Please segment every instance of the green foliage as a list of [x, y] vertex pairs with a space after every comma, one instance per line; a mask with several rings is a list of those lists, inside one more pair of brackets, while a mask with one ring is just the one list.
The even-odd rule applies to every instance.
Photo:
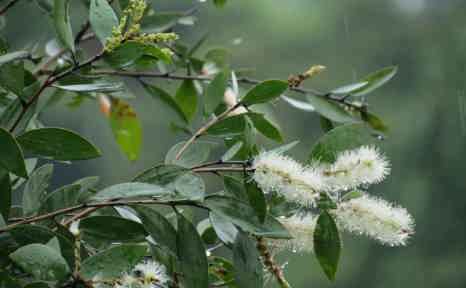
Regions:
[[[375, 131], [386, 132], [388, 128], [380, 118], [369, 110], [364, 96], [388, 82], [397, 72], [397, 67], [388, 67], [371, 74], [357, 82], [325, 92], [303, 89], [290, 80], [259, 80], [243, 78], [244, 71], [232, 62], [232, 53], [224, 48], [208, 48], [202, 51], [207, 35], [189, 46], [177, 39], [178, 25], [193, 24], [195, 10], [176, 12], [161, 12], [149, 6], [143, 0], [125, 1], [90, 0], [81, 2], [87, 9], [85, 19], [74, 19], [69, 0], [40, 1], [36, 3], [50, 15], [60, 47], [54, 53], [32, 45], [37, 39], [24, 46], [26, 50], [7, 51], [3, 42], [0, 63], [0, 262], [0, 287], [78, 287], [101, 280], [110, 286], [123, 281], [126, 274], [139, 279], [134, 270], [136, 265], [147, 265], [153, 261], [162, 265], [168, 287], [196, 288], [219, 287], [262, 287], [269, 276], [276, 279], [282, 288], [286, 287], [283, 272], [263, 243], [282, 245], [295, 237], [295, 231], [286, 225], [284, 217], [319, 212], [313, 238], [315, 256], [329, 279], [334, 281], [341, 252], [340, 232], [333, 216], [341, 203], [362, 197], [364, 191], [354, 190], [341, 197], [321, 192], [313, 206], [287, 200], [262, 186], [256, 176], [256, 155], [265, 150], [281, 156], [297, 145], [299, 140], [273, 148], [271, 142], [283, 143], [287, 133], [279, 128], [280, 118], [270, 115], [270, 106], [281, 100], [302, 111], [319, 114], [325, 134], [314, 143], [308, 161], [332, 164], [340, 152], [376, 142]], [[54, 173], [61, 166], [43, 162], [36, 168], [37, 158], [25, 159], [25, 155], [39, 158], [43, 161], [71, 162], [99, 158], [101, 151], [84, 137], [67, 129], [49, 127], [41, 121], [41, 112], [71, 94], [73, 106], [79, 107], [83, 102], [97, 104], [108, 121], [116, 143], [129, 161], [135, 162], [150, 155], [142, 155], [143, 134], [160, 132], [143, 130], [147, 123], [125, 99], [139, 100], [145, 94], [159, 101], [177, 117], [171, 126], [189, 135], [168, 150], [164, 159], [127, 182], [98, 187], [99, 177], [87, 177], [49, 191]], [[208, 172], [224, 182], [222, 192], [205, 176]], [[130, 93], [133, 81], [125, 81], [126, 77], [136, 78], [142, 89]], [[82, 43], [84, 38], [91, 41], [100, 51], [89, 50]], [[285, 96], [285, 92], [302, 94], [301, 100]], [[84, 22], [83, 29], [73, 32], [74, 22]], [[217, 7], [225, 6], [227, 0], [212, 2]], [[160, 78], [160, 82], [146, 82], [146, 78]], [[154, 284], [154, 279], [144, 278], [145, 284]], [[94, 124], [92, 118], [82, 125]], [[226, 92], [234, 94], [229, 101]], [[50, 89], [55, 96], [47, 96]], [[274, 275], [264, 275], [267, 270]]]

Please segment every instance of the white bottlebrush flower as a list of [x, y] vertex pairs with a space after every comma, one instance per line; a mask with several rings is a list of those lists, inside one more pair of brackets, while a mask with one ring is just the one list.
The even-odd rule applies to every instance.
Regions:
[[414, 221], [412, 217], [406, 209], [396, 206], [384, 200], [363, 195], [364, 196], [339, 203], [335, 213], [336, 219], [339, 226], [348, 231], [366, 235], [379, 241], [384, 244], [391, 246], [396, 246], [405, 245], [408, 239], [414, 232]]
[[366, 184], [373, 184], [381, 182], [390, 172], [390, 164], [383, 154], [375, 147], [369, 146], [363, 146], [357, 149], [345, 151], [339, 154], [335, 162], [323, 172], [326, 177], [326, 183], [334, 190], [348, 190]]
[[116, 288], [142, 288], [141, 285], [142, 284], [137, 278], [127, 274], [124, 274], [114, 285], [113, 287]]
[[142, 287], [146, 288], [166, 287], [166, 286], [170, 280], [170, 278], [167, 274], [165, 266], [155, 261], [150, 260], [136, 265], [132, 271], [133, 275], [139, 279], [143, 283]]
[[319, 191], [325, 191], [325, 186], [321, 174], [315, 169], [305, 167], [291, 158], [274, 152], [263, 152], [254, 159], [253, 166], [254, 170], [253, 179], [257, 182], [260, 188], [266, 193], [276, 192], [289, 201], [300, 203], [306, 206], [313, 206], [319, 195]]
[[273, 245], [281, 248], [290, 249], [294, 252], [313, 252], [314, 246], [314, 232], [316, 225], [317, 219], [316, 215], [308, 214], [302, 217], [297, 215], [292, 216], [287, 218], [280, 218], [278, 219], [284, 226], [289, 232], [293, 238], [289, 240], [274, 240]]

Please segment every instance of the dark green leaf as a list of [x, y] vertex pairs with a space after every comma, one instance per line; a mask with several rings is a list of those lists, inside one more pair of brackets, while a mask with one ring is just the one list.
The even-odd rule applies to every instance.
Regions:
[[228, 161], [234, 158], [236, 154], [240, 151], [243, 146], [243, 142], [241, 141], [239, 141], [237, 142], [227, 150], [221, 158], [222, 161]]
[[10, 180], [10, 176], [8, 171], [2, 168], [0, 168], [0, 215], [3, 215], [4, 220], [9, 218], [12, 196], [12, 189]]
[[225, 90], [227, 85], [227, 78], [225, 73], [218, 73], [212, 81], [210, 82], [205, 91], [204, 99], [205, 107], [205, 112], [209, 115], [214, 112], [218, 105], [223, 102]]
[[163, 102], [168, 105], [171, 109], [175, 111], [178, 116], [185, 122], [188, 123], [188, 120], [186, 116], [183, 111], [178, 104], [178, 102], [167, 92], [162, 89], [152, 85], [142, 82], [143, 86], [150, 95], [156, 98], [158, 98]]
[[378, 116], [367, 111], [363, 111], [362, 113], [361, 111], [361, 116], [362, 120], [368, 123], [373, 129], [384, 133], [388, 132], [389, 128], [388, 127]]
[[233, 256], [235, 267], [235, 277], [236, 283], [238, 287], [247, 288], [252, 288], [263, 287], [263, 266], [260, 260], [260, 256], [257, 249], [254, 241], [248, 237], [246, 233], [243, 232], [238, 234], [235, 243], [233, 247]]
[[266, 119], [263, 114], [253, 113], [248, 113], [247, 116], [252, 122], [255, 128], [262, 134], [268, 138], [275, 141], [279, 142], [283, 142], [283, 138], [279, 129], [273, 124]]
[[137, 222], [122, 218], [113, 216], [93, 216], [82, 219], [79, 223], [79, 228], [84, 237], [90, 237], [99, 240], [105, 240], [119, 242], [143, 242], [146, 236], [146, 232], [143, 226]]
[[254, 209], [259, 219], [262, 223], [265, 221], [267, 214], [267, 204], [265, 196], [263, 191], [260, 189], [255, 181], [246, 181], [245, 179], [245, 185], [249, 201], [249, 203]]
[[25, 271], [33, 275], [35, 279], [41, 280], [56, 281], [56, 280], [61, 281], [65, 279], [70, 272], [69, 266], [61, 254], [51, 247], [41, 244], [30, 244], [20, 248], [10, 255], [10, 258]]
[[310, 104], [315, 108], [316, 112], [324, 117], [336, 122], [341, 123], [354, 122], [359, 121], [350, 114], [343, 108], [338, 104], [329, 100], [323, 98], [323, 97], [312, 95], [307, 95], [307, 99]]
[[59, 188], [52, 192], [47, 194], [41, 202], [43, 202], [41, 209], [43, 211], [52, 212], [63, 208], [72, 206], [77, 204], [80, 194], [81, 186], [76, 184], [69, 184], [71, 185], [66, 185]]
[[8, 171], [13, 173], [17, 176], [27, 178], [27, 173], [25, 164], [22, 150], [13, 136], [7, 131], [0, 127], [0, 166]]
[[159, 165], [145, 171], [136, 177], [133, 181], [154, 184], [162, 186], [168, 191], [165, 196], [171, 199], [183, 199], [198, 200], [203, 199], [205, 191], [205, 185], [201, 177], [193, 173], [188, 169], [174, 165]]
[[[12, 277], [11, 276], [9, 272], [5, 271], [4, 271], [0, 269], [0, 288], [21, 288], [22, 286], [17, 280]], [[28, 286], [24, 287], [27, 288], [28, 288]], [[50, 287], [46, 287], [44, 288], [48, 288]]]
[[336, 203], [325, 193], [321, 193], [319, 198], [317, 201], [317, 207], [322, 210], [336, 209], [337, 207]]
[[346, 85], [332, 90], [330, 93], [335, 94], [350, 94], [355, 91], [367, 85], [369, 83], [365, 81], [362, 82], [359, 82], [351, 84]]
[[243, 181], [239, 179], [232, 176], [228, 176], [226, 175], [223, 177], [224, 183], [225, 194], [229, 196], [230, 197], [236, 198], [244, 202], [246, 202], [250, 199], [247, 193], [246, 188]]
[[74, 40], [70, 19], [69, 11], [70, 7], [70, 0], [54, 0], [53, 16], [55, 29], [57, 34], [58, 38], [63, 45], [65, 47], [70, 50], [74, 53], [75, 49]]
[[185, 150], [179, 159], [176, 159], [176, 156], [180, 150], [185, 144], [187, 142], [183, 141], [174, 145], [168, 152], [165, 158], [165, 164], [172, 164], [188, 168], [204, 163], [209, 157], [212, 147], [216, 145], [214, 142], [200, 141], [196, 141]]
[[53, 249], [59, 253], [61, 253], [61, 250], [59, 241], [57, 237], [53, 237], [51, 240], [46, 243], [47, 246]]
[[327, 277], [332, 281], [335, 279], [337, 269], [340, 256], [341, 248], [341, 244], [338, 229], [335, 222], [332, 217], [327, 211], [322, 212], [317, 221], [316, 227], [314, 233], [314, 248], [315, 254], [319, 262]]
[[98, 275], [104, 279], [108, 279], [120, 277], [123, 272], [126, 272], [133, 268], [136, 264], [142, 260], [145, 255], [149, 252], [146, 245], [132, 244], [125, 244], [121, 245], [118, 245], [103, 251], [92, 256], [83, 261], [82, 265], [81, 276], [88, 280], [97, 275]]
[[198, 99], [198, 93], [193, 80], [184, 80], [181, 85], [178, 89], [175, 97], [176, 101], [183, 112], [186, 118], [189, 122], [192, 121], [195, 116], [197, 111]]
[[44, 226], [34, 225], [20, 225], [13, 228], [10, 232], [16, 242], [22, 246], [30, 244], [37, 243], [45, 244], [51, 239], [55, 237], [57, 238], [60, 244], [62, 254], [68, 263], [70, 267], [74, 267], [74, 247], [73, 243], [67, 236], [62, 234], [57, 231], [55, 232]]
[[135, 182], [133, 183], [127, 183], [117, 184], [106, 188], [96, 193], [91, 199], [93, 201], [100, 201], [113, 199], [124, 198], [151, 197], [149, 196], [162, 196], [170, 192], [166, 188], [156, 185], [152, 184], [140, 183]]
[[92, 159], [100, 156], [100, 151], [88, 141], [72, 131], [59, 128], [43, 128], [39, 129], [31, 130], [19, 136], [18, 141], [23, 149], [35, 155], [46, 157], [56, 160], [62, 160], [66, 161]]
[[116, 48], [109, 53], [106, 53], [104, 58], [107, 63], [113, 67], [118, 68], [123, 68], [129, 66], [133, 64], [140, 58], [144, 55], [144, 45], [140, 43], [132, 41], [129, 41], [124, 43], [120, 46]]
[[291, 237], [288, 232], [277, 220], [270, 216], [267, 217], [264, 223], [260, 222], [253, 208], [237, 199], [218, 196], [212, 196], [205, 199], [204, 205], [208, 207], [214, 213], [222, 216], [245, 231], [252, 233], [258, 236], [262, 236], [272, 238], [283, 238], [287, 239]]
[[326, 133], [335, 128], [332, 121], [322, 116], [320, 116], [320, 125], [323, 131]]
[[93, 30], [102, 44], [105, 44], [108, 38], [112, 36], [112, 28], [118, 26], [119, 22], [117, 17], [111, 6], [109, 4], [107, 0], [91, 0], [89, 19]]
[[380, 87], [393, 78], [396, 74], [398, 69], [397, 66], [390, 66], [377, 71], [363, 78], [361, 82], [366, 82], [368, 83], [364, 86], [351, 93], [352, 96], [362, 96], [367, 94], [371, 92]]
[[46, 164], [35, 170], [30, 176], [30, 177], [26, 183], [23, 192], [22, 204], [23, 212], [25, 216], [29, 216], [37, 213], [41, 205], [41, 201], [44, 197], [51, 178], [53, 173], [53, 165], [49, 164]]
[[288, 87], [288, 83], [280, 80], [267, 80], [255, 86], [250, 90], [247, 93], [241, 100], [244, 105], [248, 106], [261, 103], [265, 103], [279, 97], [283, 93], [285, 92]]
[[207, 131], [208, 134], [218, 136], [233, 136], [241, 134], [244, 132], [246, 124], [245, 116], [242, 114], [236, 115], [228, 117], [218, 122], [210, 127]]
[[323, 136], [317, 141], [312, 149], [309, 159], [309, 161], [314, 160], [331, 163], [335, 161], [338, 154], [343, 151], [356, 148], [360, 146], [373, 143], [376, 139], [369, 128], [364, 124], [348, 124], [346, 125], [338, 126]]
[[180, 271], [183, 276], [180, 280], [184, 287], [201, 288], [207, 288], [209, 284], [208, 279], [208, 267], [205, 248], [199, 235], [195, 227], [183, 215], [178, 214], [177, 221], [178, 225], [177, 242], [176, 240], [177, 245]]
[[209, 218], [205, 218], [197, 224], [196, 228], [203, 241], [206, 245], [213, 245], [217, 243], [218, 239], [215, 230], [214, 230], [210, 221]]
[[136, 211], [142, 222], [146, 230], [154, 240], [157, 244], [169, 248], [175, 255], [177, 251], [176, 242], [176, 231], [173, 227], [168, 220], [155, 210], [145, 206], [140, 205], [131, 207]]
[[113, 134], [121, 150], [123, 151], [130, 161], [134, 161], [138, 159], [142, 143], [142, 125], [136, 113], [130, 105], [122, 100], [114, 99], [111, 106], [110, 122]]

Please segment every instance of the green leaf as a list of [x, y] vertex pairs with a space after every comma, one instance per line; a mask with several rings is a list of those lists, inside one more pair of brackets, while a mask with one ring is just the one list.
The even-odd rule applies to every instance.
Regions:
[[362, 120], [369, 124], [373, 129], [381, 132], [384, 133], [388, 132], [389, 128], [383, 121], [382, 119], [381, 119], [376, 115], [367, 111], [363, 111], [362, 110], [361, 115]]
[[205, 218], [197, 224], [196, 228], [203, 242], [207, 245], [213, 245], [217, 243], [218, 239], [215, 230], [214, 230], [210, 221], [209, 218]]
[[204, 100], [205, 108], [205, 112], [209, 115], [213, 113], [219, 104], [223, 103], [224, 95], [227, 85], [227, 78], [225, 73], [218, 73], [212, 81], [210, 82], [205, 91]]
[[300, 141], [296, 140], [287, 144], [282, 145], [270, 150], [270, 152], [279, 153], [277, 154], [282, 154], [290, 150], [295, 147], [295, 146], [299, 144]]
[[343, 108], [338, 104], [329, 100], [323, 98], [325, 97], [311, 95], [306, 95], [307, 99], [310, 104], [315, 108], [316, 112], [325, 117], [333, 121], [340, 123], [356, 122], [359, 121], [350, 114]]
[[303, 101], [288, 97], [283, 95], [281, 98], [283, 100], [288, 104], [293, 107], [301, 110], [310, 112], [314, 112], [315, 110], [314, 106], [310, 104], [307, 102]]
[[267, 214], [267, 204], [265, 196], [263, 191], [260, 189], [255, 181], [249, 181], [245, 180], [244, 186], [245, 185], [249, 201], [249, 203], [254, 209], [259, 219], [262, 223], [265, 221]]
[[39, 129], [31, 130], [21, 135], [17, 138], [22, 148], [28, 152], [36, 155], [50, 158], [54, 160], [70, 161], [73, 160], [85, 160], [99, 157], [101, 155], [98, 149], [88, 141], [72, 131], [60, 128], [43, 128]]
[[228, 50], [221, 48], [213, 48], [208, 51], [205, 56], [206, 61], [214, 63], [217, 67], [218, 68], [222, 70], [226, 70], [230, 64], [231, 60], [231, 54]]
[[53, 281], [64, 281], [70, 272], [69, 266], [66, 261], [61, 255], [61, 254], [51, 247], [41, 244], [32, 244], [21, 247], [10, 255], [10, 258], [25, 271], [31, 274], [35, 279]]
[[227, 150], [221, 158], [221, 159], [223, 162], [228, 161], [234, 158], [236, 154], [240, 151], [243, 146], [243, 142], [242, 141], [238, 141]]
[[192, 223], [187, 220], [183, 215], [178, 214], [177, 220], [178, 226], [177, 240], [176, 242], [178, 250], [179, 268], [183, 276], [180, 281], [184, 287], [201, 288], [207, 288], [209, 284], [208, 277], [208, 265], [204, 246], [200, 237]]
[[236, 237], [239, 232], [235, 225], [231, 224], [233, 223], [229, 221], [229, 218], [220, 215], [215, 213], [209, 213], [209, 218], [213, 228], [215, 231], [218, 237], [221, 241], [227, 245], [232, 245], [235, 241]]
[[134, 183], [127, 183], [117, 184], [106, 188], [96, 193], [90, 200], [95, 201], [101, 201], [122, 198], [135, 198], [139, 197], [162, 196], [170, 192], [166, 188], [156, 185], [152, 184], [142, 183], [132, 182]]
[[238, 234], [235, 243], [233, 247], [233, 255], [235, 270], [235, 274], [236, 286], [244, 288], [251, 288], [262, 287], [264, 286], [263, 275], [263, 266], [260, 260], [260, 256], [255, 244], [255, 241], [251, 240], [246, 233], [243, 232]]
[[335, 278], [341, 251], [341, 245], [340, 238], [337, 226], [331, 215], [325, 211], [319, 215], [314, 233], [314, 248], [315, 254], [321, 266], [329, 280], [333, 281]]
[[0, 66], [7, 63], [17, 60], [26, 59], [27, 59], [32, 56], [31, 55], [28, 51], [17, 51], [9, 53], [0, 56]]
[[351, 93], [352, 96], [362, 96], [367, 94], [371, 92], [380, 87], [393, 78], [396, 74], [398, 70], [398, 66], [389, 66], [375, 72], [363, 78], [361, 82], [366, 82], [368, 83], [364, 86]]
[[123, 272], [126, 272], [133, 268], [139, 262], [140, 262], [149, 251], [146, 245], [136, 244], [124, 244], [122, 245], [115, 246], [96, 254], [83, 261], [82, 265], [81, 276], [88, 280], [97, 275], [105, 279], [119, 278]]
[[78, 203], [79, 195], [80, 197], [81, 186], [76, 184], [69, 184], [71, 185], [66, 185], [59, 188], [47, 194], [42, 201], [42, 204], [40, 210], [50, 212], [75, 205]]
[[162, 186], [167, 190], [166, 197], [175, 200], [187, 199], [192, 200], [200, 200], [204, 198], [205, 190], [205, 185], [201, 177], [195, 174], [189, 169], [174, 165], [159, 165], [145, 171], [136, 177], [133, 181], [154, 184]]
[[228, 117], [220, 121], [208, 128], [207, 133], [211, 135], [227, 137], [225, 136], [233, 136], [241, 134], [244, 132], [246, 124], [245, 116], [242, 114], [236, 115]]
[[198, 99], [198, 93], [193, 80], [184, 80], [181, 85], [178, 89], [175, 97], [176, 101], [184, 114], [186, 119], [190, 122], [194, 119], [197, 111]]
[[331, 163], [335, 161], [338, 154], [346, 150], [354, 149], [363, 145], [367, 145], [375, 142], [376, 139], [369, 128], [364, 124], [348, 124], [346, 125], [338, 126], [320, 138], [315, 144], [312, 149], [309, 157], [309, 161], [318, 161]]
[[189, 122], [186, 116], [176, 100], [167, 92], [162, 89], [144, 82], [141, 82], [148, 93], [155, 98], [158, 98], [169, 107], [176, 112], [176, 113], [183, 121], [187, 123]]
[[265, 103], [270, 101], [280, 96], [285, 92], [288, 87], [288, 83], [280, 80], [267, 80], [255, 86], [250, 90], [247, 93], [241, 100], [241, 103], [248, 106], [261, 103]]
[[57, 34], [58, 38], [63, 45], [65, 47], [70, 50], [74, 53], [75, 51], [74, 37], [73, 36], [69, 13], [70, 5], [70, 0], [54, 0], [53, 17], [55, 29]]
[[22, 150], [13, 136], [7, 131], [0, 127], [0, 166], [8, 171], [13, 173], [17, 176], [27, 178], [27, 173], [25, 164]]
[[124, 86], [120, 83], [104, 82], [100, 82], [102, 83], [83, 84], [67, 85], [54, 85], [54, 87], [67, 91], [78, 92], [113, 92], [120, 91], [124, 89]]
[[207, 207], [214, 213], [222, 216], [245, 231], [252, 233], [257, 236], [262, 236], [272, 238], [288, 239], [291, 237], [287, 230], [275, 219], [270, 216], [266, 217], [264, 224], [260, 222], [253, 208], [237, 199], [219, 196], [211, 196], [205, 199], [204, 204]]
[[364, 82], [359, 82], [350, 84], [334, 89], [330, 91], [330, 93], [335, 94], [350, 94], [355, 91], [367, 85], [369, 83], [366, 81], [362, 81]]
[[157, 244], [169, 248], [172, 252], [176, 254], [177, 250], [176, 241], [176, 231], [169, 221], [159, 213], [153, 209], [146, 206], [139, 205], [131, 206], [137, 213], [141, 220], [144, 227]]
[[352, 199], [360, 198], [360, 197], [364, 196], [364, 192], [359, 190], [354, 190], [345, 194], [341, 197], [341, 201], [348, 201]]
[[118, 99], [113, 99], [111, 107], [110, 122], [113, 134], [120, 148], [125, 154], [130, 161], [134, 161], [139, 158], [142, 142], [142, 125], [136, 113], [128, 103]]
[[37, 213], [41, 205], [41, 201], [44, 197], [53, 173], [53, 165], [49, 164], [46, 164], [35, 170], [30, 176], [30, 177], [26, 183], [23, 191], [22, 204], [23, 212], [25, 216], [33, 215]]
[[56, 231], [55, 232], [44, 226], [36, 225], [20, 225], [15, 227], [9, 231], [17, 243], [22, 246], [30, 244], [37, 243], [45, 244], [55, 237], [57, 238], [60, 244], [61, 252], [70, 267], [74, 267], [74, 245], [69, 238], [65, 235]]
[[322, 116], [320, 116], [320, 125], [322, 130], [326, 133], [335, 128], [333, 122], [330, 120]]
[[249, 197], [247, 193], [246, 188], [243, 181], [237, 178], [232, 176], [224, 175], [223, 178], [225, 194], [230, 197], [232, 197], [240, 200], [243, 202], [247, 202], [249, 201]]
[[0, 215], [3, 215], [4, 220], [9, 218], [12, 198], [12, 189], [10, 180], [10, 176], [8, 171], [2, 168], [0, 168]]
[[79, 228], [84, 237], [89, 237], [94, 239], [118, 242], [144, 242], [147, 233], [142, 225], [134, 221], [119, 217], [113, 216], [93, 216], [82, 219], [79, 223]]
[[279, 142], [283, 142], [283, 138], [279, 129], [273, 124], [266, 119], [263, 114], [253, 113], [248, 113], [247, 116], [252, 122], [255, 128], [262, 134], [268, 138], [275, 141]]
[[[23, 287], [23, 286], [19, 284], [19, 283], [15, 278], [11, 277], [10, 272], [4, 271], [0, 269], [0, 288], [19, 288]], [[27, 285], [25, 288], [29, 288]], [[48, 288], [50, 287], [45, 287]]]
[[174, 145], [168, 152], [165, 158], [165, 164], [172, 164], [188, 168], [204, 163], [209, 158], [212, 147], [216, 145], [214, 142], [200, 141], [196, 141], [185, 150], [179, 159], [176, 159], [176, 156], [180, 150], [185, 144], [187, 142], [183, 141]]
[[179, 18], [183, 17], [185, 14], [182, 12], [159, 12], [161, 13], [156, 13], [143, 17], [141, 25], [143, 32], [148, 33], [153, 33], [164, 32], [176, 25]]
[[52, 248], [59, 253], [61, 253], [61, 250], [59, 241], [57, 237], [53, 237], [51, 240], [46, 243], [47, 246], [51, 248]]
[[105, 44], [108, 38], [112, 36], [112, 28], [118, 26], [119, 22], [117, 17], [111, 6], [109, 4], [107, 0], [91, 0], [91, 3], [89, 13], [89, 20], [93, 30], [102, 44]]
[[144, 55], [144, 45], [140, 43], [133, 41], [129, 41], [122, 44], [113, 50], [109, 53], [105, 53], [104, 58], [106, 62], [110, 65], [115, 68], [123, 68], [132, 65], [140, 58]]

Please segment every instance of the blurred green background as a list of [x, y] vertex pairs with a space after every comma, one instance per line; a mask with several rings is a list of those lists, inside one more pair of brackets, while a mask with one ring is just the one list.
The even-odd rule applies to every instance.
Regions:
[[[384, 247], [363, 237], [344, 236], [344, 249], [336, 283], [329, 283], [312, 255], [289, 254], [281, 255], [281, 260], [288, 262], [285, 271], [294, 287], [466, 287], [466, 183], [465, 179], [466, 93], [466, 1], [462, 0], [292, 0], [282, 1], [260, 0], [230, 0], [221, 10], [209, 2], [202, 3], [184, 0], [160, 1], [152, 0], [154, 7], [159, 11], [186, 9], [195, 5], [200, 6], [195, 27], [184, 26], [176, 30], [185, 42], [193, 43], [208, 31], [210, 36], [200, 51], [201, 55], [211, 47], [226, 47], [232, 51], [234, 68], [254, 68], [256, 78], [287, 78], [289, 74], [302, 72], [314, 63], [327, 66], [326, 72], [307, 82], [305, 86], [326, 90], [352, 82], [377, 69], [391, 65], [399, 65], [399, 73], [390, 83], [368, 96], [372, 109], [386, 121], [390, 129], [384, 148], [392, 163], [392, 175], [383, 183], [372, 188], [371, 193], [399, 203], [408, 209], [416, 219], [416, 233], [407, 247], [396, 248]], [[134, 87], [136, 99], [131, 101], [143, 123], [144, 139], [141, 158], [131, 164], [119, 150], [113, 139], [108, 122], [100, 112], [96, 103], [89, 100], [75, 110], [65, 105], [71, 98], [46, 111], [41, 118], [46, 125], [66, 127], [80, 132], [104, 151], [103, 158], [72, 165], [60, 165], [55, 176], [56, 185], [68, 183], [83, 176], [98, 175], [102, 177], [102, 186], [128, 180], [137, 172], [163, 161], [165, 151], [186, 136], [173, 134], [167, 126], [176, 116], [159, 102]], [[50, 21], [31, 1], [23, 1], [9, 12], [3, 33], [14, 49], [23, 47], [29, 42], [44, 43], [53, 37]], [[285, 133], [287, 142], [300, 139], [300, 144], [292, 152], [297, 159], [305, 159], [314, 141], [322, 134], [317, 115], [292, 108], [283, 103], [277, 103], [269, 111]], [[77, 6], [73, 13], [82, 13], [82, 9]]]

